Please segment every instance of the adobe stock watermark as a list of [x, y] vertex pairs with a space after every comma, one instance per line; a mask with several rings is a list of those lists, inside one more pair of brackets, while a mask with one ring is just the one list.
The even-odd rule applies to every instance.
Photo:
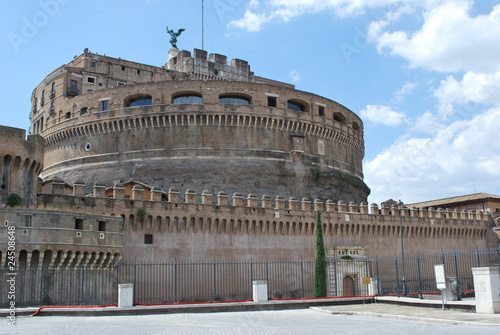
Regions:
[[39, 9], [29, 18], [23, 16], [21, 19], [21, 27], [19, 32], [8, 32], [7, 37], [11, 46], [16, 53], [20, 51], [21, 46], [29, 43], [29, 41], [36, 37], [40, 30], [48, 25], [50, 19], [55, 17], [60, 11], [60, 7], [70, 2], [72, 0], [40, 0], [38, 3]]
[[228, 12], [232, 12], [244, 2], [244, 0], [227, 0], [223, 1], [221, 0], [217, 0], [212, 3], [212, 4], [218, 16], [221, 21], [224, 21], [226, 17], [225, 17]]
[[[360, 54], [362, 50], [369, 46], [369, 40], [367, 32], [371, 22], [369, 22], [365, 27], [365, 29], [363, 30], [357, 26], [353, 28], [354, 32], [354, 36], [352, 42], [349, 43], [345, 42], [340, 43], [339, 47], [347, 63], [351, 63], [353, 56]], [[382, 10], [371, 10], [368, 12], [372, 20], [377, 21], [382, 19], [384, 14]]]
[[7, 226], [7, 238], [8, 242], [7, 253], [7, 267], [8, 271], [7, 276], [7, 297], [9, 301], [9, 316], [7, 317], [9, 326], [14, 327], [16, 326], [16, 281], [17, 277], [16, 268], [16, 247], [15, 226]]

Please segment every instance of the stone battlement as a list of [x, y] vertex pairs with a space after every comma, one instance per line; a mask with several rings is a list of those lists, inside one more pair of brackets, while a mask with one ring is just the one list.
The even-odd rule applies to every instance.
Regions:
[[[252, 193], [246, 195], [236, 192], [229, 196], [225, 191], [220, 191], [216, 195], [205, 189], [200, 195], [194, 189], [188, 189], [183, 193], [173, 187], [168, 190], [166, 200], [162, 200], [164, 193], [157, 187], [152, 187], [149, 192], [151, 199], [144, 199], [144, 188], [139, 185], [135, 185], [132, 190], [132, 195], [129, 199], [125, 197], [125, 188], [123, 184], [116, 184], [112, 187], [113, 191], [112, 196], [106, 197], [106, 186], [96, 182], [93, 188], [94, 192], [90, 195], [85, 193], [86, 186], [82, 181], [73, 185], [73, 195], [88, 198], [113, 198], [117, 200], [124, 199], [147, 202], [180, 203], [206, 205], [258, 208], [273, 210], [315, 211], [371, 215], [375, 219], [381, 216], [399, 217], [400, 211], [398, 207], [394, 205], [390, 207], [383, 204], [380, 206], [374, 203], [369, 206], [362, 202], [358, 204], [354, 201], [346, 202], [342, 200], [336, 201], [329, 199], [325, 201], [317, 198], [313, 200], [306, 198], [300, 199], [293, 197], [287, 199], [278, 195], [273, 199], [268, 195], [259, 196]], [[432, 224], [439, 223], [442, 219], [446, 224], [449, 220], [472, 221], [492, 221], [489, 213], [478, 212], [474, 210], [456, 210], [452, 211], [448, 209], [420, 208], [402, 206], [401, 211], [401, 217], [432, 219]], [[52, 195], [64, 195], [67, 184], [60, 179], [55, 179], [52, 183]], [[139, 207], [136, 202], [134, 208]]]

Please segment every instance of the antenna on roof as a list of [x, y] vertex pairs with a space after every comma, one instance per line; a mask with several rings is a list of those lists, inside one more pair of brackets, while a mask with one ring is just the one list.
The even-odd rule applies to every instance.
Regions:
[[204, 50], [204, 0], [202, 0], [202, 50]]

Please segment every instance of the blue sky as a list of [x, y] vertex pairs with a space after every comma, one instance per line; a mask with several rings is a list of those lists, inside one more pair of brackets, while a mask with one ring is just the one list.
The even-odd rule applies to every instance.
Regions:
[[[379, 203], [390, 198], [408, 203], [480, 192], [500, 194], [500, 1], [444, 0], [260, 0], [205, 0], [205, 49], [209, 52], [247, 60], [256, 75], [295, 84], [297, 89], [315, 93], [339, 102], [363, 118], [366, 154], [364, 161], [365, 181], [372, 191], [368, 201]], [[3, 102], [0, 108], [1, 124], [28, 129], [31, 92], [49, 72], [66, 63], [87, 48], [94, 52], [157, 66], [165, 64], [170, 46], [165, 28], [186, 29], [179, 39], [177, 47], [190, 51], [201, 46], [201, 0], [169, 1], [152, 0], [114, 1], [42, 0], [4, 3], [0, 15], [0, 40], [3, 69], [0, 73], [0, 90]]]

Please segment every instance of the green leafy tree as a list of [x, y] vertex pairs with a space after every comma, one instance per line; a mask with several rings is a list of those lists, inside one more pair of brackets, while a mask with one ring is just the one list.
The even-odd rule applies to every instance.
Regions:
[[326, 268], [326, 259], [324, 247], [324, 244], [320, 211], [318, 209], [316, 217], [317, 218], [316, 229], [316, 257], [315, 268], [314, 291], [314, 297], [326, 297], [327, 293]]
[[136, 215], [138, 220], [142, 222], [144, 219], [146, 215], [146, 210], [143, 208], [139, 208], [137, 211], [137, 215]]
[[15, 193], [11, 193], [8, 197], [7, 202], [7, 207], [13, 208], [14, 207], [22, 207], [23, 203], [22, 197]]

